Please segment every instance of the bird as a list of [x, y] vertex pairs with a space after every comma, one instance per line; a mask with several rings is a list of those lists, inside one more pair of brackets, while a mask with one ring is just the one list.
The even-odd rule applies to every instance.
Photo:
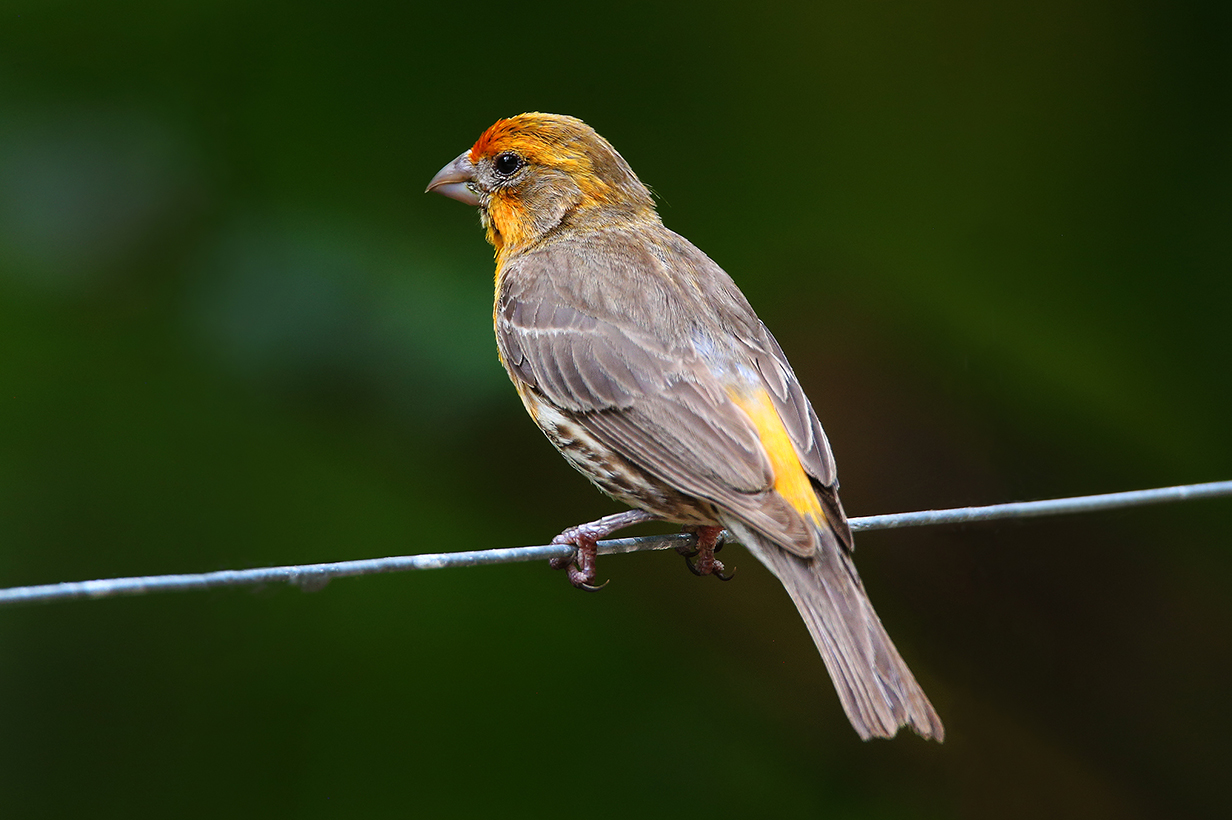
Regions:
[[697, 535], [697, 547], [685, 556], [694, 573], [729, 578], [716, 554], [727, 530], [779, 579], [798, 609], [831, 676], [842, 706], [860, 738], [893, 737], [904, 725], [926, 739], [944, 740], [942, 721], [882, 626], [853, 563], [853, 536], [839, 498], [834, 456], [819, 419], [782, 350], [731, 277], [691, 242], [663, 226], [651, 191], [610, 143], [579, 118], [532, 112], [498, 120], [432, 178], [427, 189], [477, 208], [487, 239], [495, 248], [494, 324], [499, 358], [531, 418], [565, 459], [602, 491], [631, 509], [566, 529], [552, 541], [575, 547], [571, 557], [553, 561], [579, 589], [594, 590], [596, 542], [618, 529], [652, 519], [678, 523]]

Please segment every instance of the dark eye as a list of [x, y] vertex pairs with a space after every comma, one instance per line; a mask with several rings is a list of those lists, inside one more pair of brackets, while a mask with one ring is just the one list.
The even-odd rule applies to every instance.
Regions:
[[514, 153], [510, 152], [506, 152], [497, 156], [494, 161], [494, 167], [496, 172], [503, 176], [509, 176], [516, 172], [523, 164], [521, 157]]

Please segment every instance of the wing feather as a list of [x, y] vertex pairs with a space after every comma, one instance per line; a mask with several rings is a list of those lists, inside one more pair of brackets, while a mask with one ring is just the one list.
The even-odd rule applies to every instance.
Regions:
[[[807, 473], [812, 477], [829, 515], [837, 511], [841, 541], [851, 541], [834, 490], [834, 461], [817, 419], [779, 347], [725, 273], [699, 251], [678, 238], [670, 258], [637, 251], [638, 241], [615, 232], [583, 242], [561, 242], [512, 261], [502, 270], [496, 310], [496, 330], [502, 358], [511, 376], [566, 413], [589, 433], [671, 487], [726, 508], [797, 554], [809, 555], [819, 546], [819, 537], [781, 496], [773, 492], [775, 474], [754, 425], [730, 397], [732, 373], [754, 374], [771, 397]], [[612, 265], [632, 268], [637, 276], [612, 276]], [[614, 292], [632, 284], [635, 292]]]

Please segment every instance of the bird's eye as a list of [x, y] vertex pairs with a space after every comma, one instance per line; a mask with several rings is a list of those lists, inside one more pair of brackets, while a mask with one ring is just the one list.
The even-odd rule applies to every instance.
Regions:
[[516, 172], [523, 164], [521, 157], [514, 153], [510, 152], [506, 152], [497, 156], [494, 161], [494, 167], [497, 173], [503, 176], [509, 176]]

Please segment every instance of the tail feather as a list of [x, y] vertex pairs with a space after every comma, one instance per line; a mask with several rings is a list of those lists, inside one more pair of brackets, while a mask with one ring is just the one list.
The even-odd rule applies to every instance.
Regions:
[[849, 554], [839, 546], [832, 533], [824, 533], [822, 549], [811, 559], [795, 556], [740, 522], [732, 521], [727, 524], [752, 553], [780, 579], [801, 614], [821, 654], [843, 706], [855, 730], [866, 740], [872, 737], [893, 737], [901, 726], [909, 726], [921, 737], [943, 741], [945, 731], [938, 715], [893, 644], [872, 607]]

